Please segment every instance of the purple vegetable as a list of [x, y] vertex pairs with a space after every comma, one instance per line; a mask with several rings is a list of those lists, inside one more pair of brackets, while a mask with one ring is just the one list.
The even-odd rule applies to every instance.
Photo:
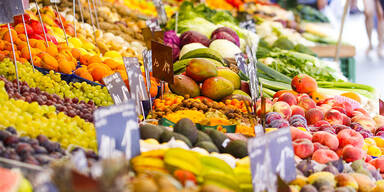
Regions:
[[180, 51], [180, 47], [179, 49], [178, 45], [170, 43], [166, 43], [166, 45], [172, 47], [172, 54], [173, 60], [174, 62], [178, 60]]
[[171, 30], [170, 31], [166, 31], [164, 34], [164, 43], [168, 44], [166, 43], [168, 43], [176, 45], [179, 47], [180, 45], [180, 40], [175, 31]]
[[180, 47], [182, 48], [184, 45], [192, 43], [199, 43], [203, 44], [203, 45], [208, 47], [210, 43], [210, 40], [204, 35], [198, 32], [194, 31], [186, 31], [188, 32], [184, 32], [180, 37]]
[[225, 39], [230, 41], [237, 45], [239, 48], [240, 46], [240, 41], [239, 37], [235, 31], [230, 28], [226, 27], [222, 27], [218, 28], [214, 31], [213, 31], [211, 35], [211, 39], [212, 41], [218, 39]]

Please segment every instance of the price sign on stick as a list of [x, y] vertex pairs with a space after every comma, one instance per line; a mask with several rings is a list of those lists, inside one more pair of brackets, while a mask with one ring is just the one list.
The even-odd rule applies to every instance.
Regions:
[[137, 104], [137, 106], [138, 114], [142, 114], [144, 117], [144, 111], [143, 106], [141, 101], [148, 100], [149, 100], [149, 96], [148, 96], [145, 84], [144, 79], [141, 72], [138, 59], [135, 57], [123, 57], [123, 59], [127, 73], [128, 77], [131, 96], [131, 99], [135, 100]]
[[30, 0], [23, 0], [23, 9], [26, 10], [30, 8], [29, 1]]
[[159, 23], [162, 24], [166, 24], [167, 22], [167, 16], [165, 11], [164, 4], [162, 1], [163, 0], [153, 0], [154, 5], [155, 5], [158, 16]]
[[169, 83], [173, 83], [173, 63], [172, 52], [172, 48], [163, 44], [159, 43], [155, 41], [151, 41], [152, 47], [152, 52], [153, 72], [153, 76], [161, 80], [165, 81]]
[[105, 158], [112, 157], [119, 153], [123, 152], [128, 159], [136, 156], [140, 154], [140, 147], [139, 142], [140, 138], [139, 127], [137, 121], [136, 106], [133, 100], [129, 100], [129, 101], [123, 104], [119, 105], [115, 105], [104, 108], [98, 108], [94, 113], [96, 132], [98, 144], [99, 151], [100, 157]]
[[241, 22], [239, 25], [241, 28], [246, 29], [254, 33], [256, 33], [256, 25], [254, 20], [252, 19], [248, 20], [244, 22]]
[[115, 104], [119, 104], [127, 102], [130, 97], [129, 91], [121, 77], [120, 73], [117, 72], [109, 76], [103, 78], [103, 82], [104, 82]]
[[290, 128], [283, 128], [276, 131], [271, 132], [259, 137], [255, 137], [248, 140], [248, 150], [251, 163], [252, 181], [255, 192], [268, 191], [277, 191], [277, 174], [286, 182], [290, 182], [296, 178], [296, 172], [293, 149], [291, 139]]
[[0, 24], [4, 24], [13, 22], [13, 16], [11, 10], [9, 6], [11, 5], [7, 3], [9, 2], [7, 1], [0, 1]]
[[24, 11], [23, 0], [12, 0], [10, 1], [9, 1], [11, 8], [12, 15], [15, 16], [19, 15], [24, 14]]

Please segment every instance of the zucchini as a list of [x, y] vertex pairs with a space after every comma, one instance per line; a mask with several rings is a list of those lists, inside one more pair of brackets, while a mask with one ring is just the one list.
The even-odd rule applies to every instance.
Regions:
[[282, 82], [272, 81], [262, 78], [259, 78], [259, 79], [262, 84], [264, 89], [265, 88], [270, 89], [275, 91], [284, 90], [290, 90], [291, 88], [292, 87], [288, 84]]
[[271, 68], [266, 65], [263, 64], [259, 62], [257, 62], [257, 68], [265, 73], [269, 76], [273, 77], [276, 81], [279, 81], [290, 84], [292, 79], [289, 77]]

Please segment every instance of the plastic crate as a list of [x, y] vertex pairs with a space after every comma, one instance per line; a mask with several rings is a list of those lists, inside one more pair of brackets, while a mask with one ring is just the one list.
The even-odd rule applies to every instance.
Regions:
[[340, 61], [340, 67], [343, 74], [343, 75], [347, 77], [349, 81], [354, 82], [356, 81], [356, 70], [355, 61], [354, 57], [349, 57], [347, 58], [341, 58]]

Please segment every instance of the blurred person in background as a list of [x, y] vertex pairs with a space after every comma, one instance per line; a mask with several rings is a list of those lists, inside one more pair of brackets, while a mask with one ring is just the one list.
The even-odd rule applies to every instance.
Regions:
[[366, 30], [369, 42], [369, 45], [367, 49], [366, 54], [370, 54], [368, 53], [373, 49], [372, 40], [372, 33], [374, 26], [374, 18], [376, 12], [377, 20], [377, 32], [378, 40], [377, 53], [379, 57], [383, 57], [382, 51], [383, 37], [383, 32], [384, 28], [383, 24], [384, 24], [383, 10], [382, 6], [380, 2], [384, 2], [383, 0], [363, 0], [364, 4], [364, 10], [365, 20]]

